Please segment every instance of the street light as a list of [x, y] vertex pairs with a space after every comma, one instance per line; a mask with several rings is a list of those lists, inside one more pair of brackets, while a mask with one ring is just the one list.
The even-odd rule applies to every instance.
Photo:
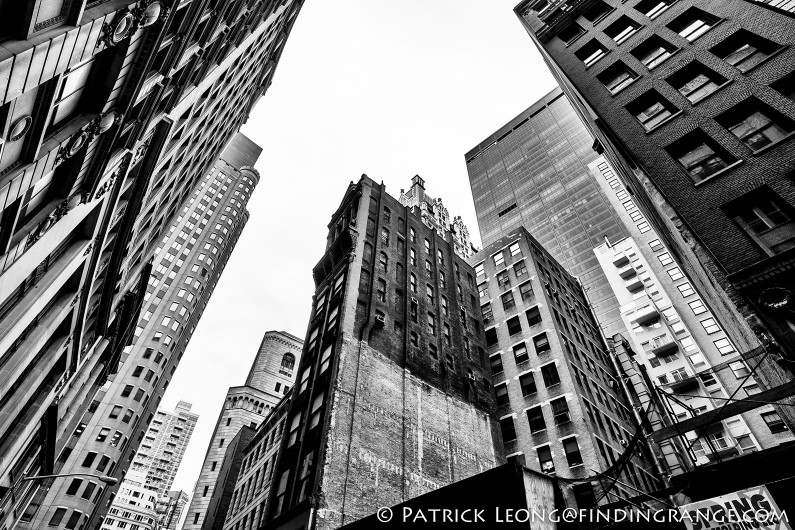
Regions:
[[23, 482], [35, 482], [47, 479], [80, 476], [94, 478], [105, 484], [112, 486], [117, 484], [120, 481], [116, 478], [105, 475], [96, 475], [88, 473], [69, 473], [65, 474], [42, 475], [34, 476], [27, 476], [23, 474], [11, 487], [11, 498], [13, 518], [13, 523], [9, 530], [13, 530], [16, 526], [18, 522], [16, 507], [15, 489]]

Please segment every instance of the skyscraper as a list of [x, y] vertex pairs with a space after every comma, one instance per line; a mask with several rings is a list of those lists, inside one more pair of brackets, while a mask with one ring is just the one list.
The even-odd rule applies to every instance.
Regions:
[[[242, 135], [236, 138], [211, 170], [202, 178], [189, 198], [185, 201], [162, 238], [152, 243], [155, 256], [152, 275], [146, 287], [145, 305], [134, 333], [135, 343], [127, 348], [116, 373], [110, 375], [75, 428], [58, 460], [64, 473], [89, 471], [119, 477], [124, 473], [154, 417], [156, 408], [203, 312], [224, 267], [249, 216], [244, 207], [259, 179], [258, 172], [242, 164], [255, 162], [260, 150]], [[107, 506], [103, 500], [111, 498], [107, 491], [93, 499], [65, 496], [66, 483], [56, 480], [41, 501], [41, 508], [32, 520], [32, 528], [41, 520], [46, 525], [53, 507], [70, 507], [84, 514], [102, 515]], [[155, 471], [149, 478], [152, 485], [166, 492], [173, 467], [161, 476], [155, 465]]]
[[456, 253], [452, 234], [426, 225], [419, 207], [407, 208], [366, 175], [349, 185], [329, 224], [326, 250], [313, 271], [316, 290], [296, 385], [292, 392], [264, 528], [334, 528], [445, 484], [471, 476], [503, 462], [502, 445], [498, 426], [490, 414], [494, 411], [493, 388], [485, 370], [485, 352], [473, 269]]
[[[655, 491], [661, 484], [642, 436], [638, 435], [633, 411], [622, 394], [614, 368], [581, 286], [522, 226], [509, 232], [472, 257], [477, 277], [491, 371], [506, 454], [515, 457], [527, 467], [560, 477], [567, 505], [583, 508], [635, 497], [637, 491]], [[597, 473], [602, 478], [587, 480]], [[620, 458], [627, 451], [629, 456]]]
[[[269, 86], [302, 1], [228, 1], [208, 0], [171, 2], [168, 10], [160, 0], [141, 0], [122, 6], [112, 2], [54, 0], [45, 2], [4, 2], [0, 8], [0, 123], [4, 140], [0, 146], [0, 195], [2, 206], [0, 237], [0, 345], [3, 395], [7, 397], [0, 405], [0, 492], [4, 524], [19, 517], [21, 527], [43, 527], [55, 499], [49, 492], [65, 489], [63, 479], [26, 481], [10, 496], [10, 488], [24, 473], [32, 477], [81, 466], [69, 459], [69, 452], [83, 449], [72, 436], [95, 410], [93, 395], [104, 394], [134, 336], [155, 247], [217, 157], [246, 118], [254, 102]], [[96, 506], [81, 499], [62, 499], [66, 524], [86, 525]], [[148, 410], [153, 413], [168, 377], [142, 382], [149, 397]], [[148, 414], [123, 429], [137, 443], [149, 420]], [[103, 473], [112, 466], [101, 458], [87, 471]]]
[[242, 452], [260, 424], [276, 407], [295, 382], [298, 362], [303, 344], [299, 338], [282, 331], [267, 331], [263, 338], [244, 385], [230, 388], [228, 392], [211, 438], [198, 479], [196, 483], [183, 530], [209, 530], [220, 529], [223, 525], [227, 502], [219, 505], [220, 499], [216, 500], [213, 511], [209, 511], [211, 501], [219, 489], [223, 491], [234, 488], [240, 464], [240, 459], [232, 459], [224, 466], [225, 458], [229, 452], [234, 455]]
[[148, 490], [156, 492], [158, 496], [166, 495], [170, 489], [177, 471], [198, 419], [198, 415], [190, 412], [191, 404], [184, 401], [180, 401], [173, 412], [158, 409], [142, 441], [130, 467], [131, 471], [139, 471], [145, 474], [145, 480], [144, 487]]
[[[108, 516], [104, 518], [100, 530], [113, 530], [131, 528], [135, 525], [141, 530], [156, 530], [158, 526], [156, 509], [157, 497], [156, 492], [145, 488], [145, 473], [131, 470], [126, 476], [119, 489], [117, 499], [108, 511]], [[55, 510], [48, 526], [59, 526], [63, 520], [63, 516], [67, 513], [67, 508], [58, 506]], [[80, 512], [71, 512], [70, 521], [66, 521], [66, 528], [76, 528], [78, 520], [74, 514]]]
[[166, 496], [159, 496], [156, 509], [160, 527], [164, 530], [178, 530], [178, 526], [183, 512], [188, 503], [189, 497], [186, 492], [181, 490], [177, 491], [170, 491]]
[[465, 157], [483, 244], [487, 245], [522, 225], [571, 274], [580, 279], [587, 291], [600, 325], [608, 336], [623, 330], [618, 304], [591, 249], [602, 243], [604, 237], [618, 238], [627, 236], [626, 229], [586, 166], [598, 156], [592, 149], [593, 140], [561, 89], [555, 89], [467, 153]]
[[[594, 145], [602, 151], [672, 251], [678, 254], [693, 279], [704, 286], [703, 294], [742, 353], [753, 352], [761, 343], [769, 354], [755, 373], [771, 388], [793, 379], [795, 340], [792, 301], [795, 234], [795, 189], [792, 177], [795, 122], [792, 87], [793, 79], [795, 19], [791, 3], [744, 0], [678, 2], [663, 0], [634, 2], [525, 0], [514, 9], [559, 82], [598, 141]], [[789, 411], [790, 424], [795, 426], [795, 416]]]

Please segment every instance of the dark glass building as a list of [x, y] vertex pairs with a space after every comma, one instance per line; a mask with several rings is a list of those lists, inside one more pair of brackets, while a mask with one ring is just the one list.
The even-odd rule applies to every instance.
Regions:
[[582, 281], [604, 332], [609, 336], [623, 330], [618, 305], [593, 251], [608, 237], [612, 240], [624, 238], [629, 234], [586, 166], [599, 156], [592, 148], [594, 140], [559, 87], [548, 94], [466, 154], [467, 165], [483, 245], [489, 245], [510, 231], [523, 226], [572, 274]]

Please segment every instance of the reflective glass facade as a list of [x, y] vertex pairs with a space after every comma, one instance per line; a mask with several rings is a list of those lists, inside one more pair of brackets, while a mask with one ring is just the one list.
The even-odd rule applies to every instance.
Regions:
[[629, 234], [586, 166], [599, 156], [592, 148], [593, 139], [560, 89], [555, 89], [465, 155], [483, 245], [489, 245], [504, 234], [523, 225], [572, 275], [579, 277], [583, 283], [601, 326], [608, 337], [623, 330], [618, 304], [592, 250], [604, 243], [605, 235], [612, 241], [625, 237]]

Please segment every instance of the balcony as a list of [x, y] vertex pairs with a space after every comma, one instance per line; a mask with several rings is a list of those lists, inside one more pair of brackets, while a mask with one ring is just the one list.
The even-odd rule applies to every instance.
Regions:
[[662, 357], [670, 355], [678, 350], [678, 344], [669, 334], [665, 334], [654, 338], [649, 341], [649, 351], [658, 357]]
[[630, 279], [625, 281], [625, 285], [627, 289], [631, 292], [635, 292], [643, 288], [644, 285], [642, 281], [639, 276], [635, 276]]
[[632, 265], [633, 264], [628, 264], [618, 270], [620, 277], [626, 280], [631, 277], [636, 275], [636, 271]]
[[622, 252], [614, 256], [613, 261], [612, 261], [615, 266], [620, 268], [629, 263], [629, 259], [627, 255]]
[[671, 374], [673, 380], [667, 384], [670, 389], [675, 392], [681, 392], [691, 390], [698, 387], [699, 383], [698, 377], [689, 372], [683, 374], [679, 372], [675, 372]]
[[632, 319], [641, 325], [657, 320], [659, 317], [659, 312], [655, 305], [652, 303], [639, 309], [634, 313]]

